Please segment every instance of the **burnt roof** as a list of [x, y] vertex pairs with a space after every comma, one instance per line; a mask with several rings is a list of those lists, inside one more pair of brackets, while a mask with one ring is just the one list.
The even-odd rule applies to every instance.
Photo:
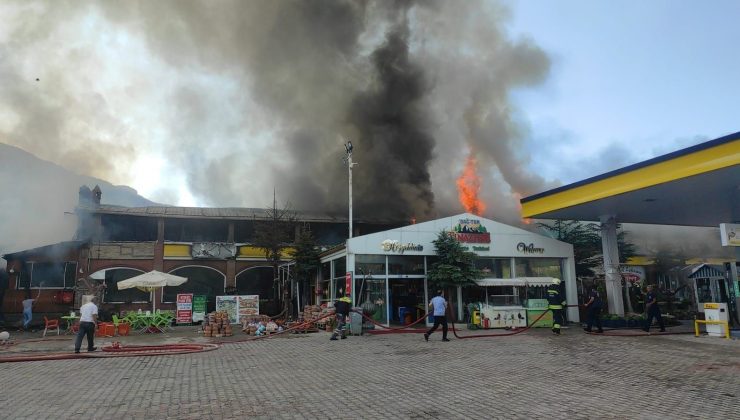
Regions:
[[[103, 204], [99, 206], [89, 207], [78, 206], [76, 210], [97, 214], [109, 214], [151, 217], [225, 219], [239, 220], [256, 219], [268, 219], [268, 210], [261, 208], [233, 208], [186, 207], [168, 206], [128, 207]], [[299, 222], [347, 223], [349, 218], [329, 215], [320, 212], [294, 211]], [[397, 223], [399, 221], [381, 220], [361, 220], [355, 219], [353, 223], [378, 223], [382, 224]]]
[[78, 249], [86, 242], [82, 241], [65, 241], [53, 244], [6, 254], [2, 255], [3, 258], [7, 260], [16, 259], [24, 260], [30, 257], [62, 255], [73, 249]]

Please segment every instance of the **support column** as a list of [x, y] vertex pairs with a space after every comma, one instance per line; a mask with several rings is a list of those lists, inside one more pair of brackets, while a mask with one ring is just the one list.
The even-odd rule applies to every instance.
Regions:
[[600, 216], [601, 226], [602, 250], [605, 278], [607, 299], [609, 308], [609, 313], [624, 316], [624, 312], [623, 295], [621, 285], [621, 275], [619, 267], [619, 258], [616, 225], [616, 220], [613, 215]]
[[[154, 247], [153, 270], [160, 271], [164, 271], [164, 263], [163, 265], [164, 257], [164, 219], [160, 217], [157, 221], [157, 240]], [[156, 302], [156, 306], [158, 309], [161, 305], [163, 293], [163, 288], [156, 288], [153, 294], [153, 298]]]

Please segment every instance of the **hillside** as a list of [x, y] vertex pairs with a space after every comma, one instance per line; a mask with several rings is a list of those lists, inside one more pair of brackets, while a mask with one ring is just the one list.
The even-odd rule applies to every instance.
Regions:
[[79, 175], [53, 163], [38, 158], [19, 148], [0, 143], [0, 255], [7, 253], [66, 240], [72, 239], [74, 234], [76, 218], [64, 212], [72, 212], [76, 205], [80, 186], [85, 185], [92, 187], [99, 185], [103, 192], [102, 202], [106, 204], [129, 206], [144, 206], [156, 204], [137, 194], [136, 190], [126, 186], [117, 186], [96, 178]]

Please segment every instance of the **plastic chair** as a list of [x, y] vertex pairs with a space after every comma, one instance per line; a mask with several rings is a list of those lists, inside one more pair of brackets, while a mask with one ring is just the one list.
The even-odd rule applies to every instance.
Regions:
[[59, 319], [50, 320], [45, 316], [44, 315], [45, 326], [44, 330], [43, 337], [45, 337], [47, 332], [50, 331], [56, 330], [58, 336], [60, 333]]

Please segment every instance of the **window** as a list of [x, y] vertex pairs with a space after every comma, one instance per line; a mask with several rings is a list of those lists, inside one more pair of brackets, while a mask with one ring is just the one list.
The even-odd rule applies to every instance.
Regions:
[[18, 278], [17, 285], [18, 289], [31, 288], [70, 288], [75, 286], [75, 277], [77, 266], [77, 262], [50, 263], [46, 262], [33, 262], [26, 263]]
[[485, 278], [511, 278], [511, 260], [508, 258], [477, 258], [474, 265], [483, 272]]
[[384, 276], [386, 271], [385, 266], [385, 255], [356, 255], [355, 260], [355, 269], [356, 275], [380, 275]]
[[326, 262], [321, 264], [321, 279], [324, 280], [329, 280], [331, 277], [331, 264], [330, 262]]
[[563, 278], [561, 268], [560, 259], [554, 258], [515, 258], [516, 270], [515, 272], [517, 277], [552, 277], [561, 279]]
[[424, 275], [424, 256], [398, 256], [394, 255], [392, 256], [388, 256], [388, 267], [390, 275]]
[[226, 242], [228, 239], [228, 222], [219, 220], [178, 219], [165, 219], [165, 240], [177, 242]]
[[157, 241], [157, 221], [155, 218], [147, 217], [125, 216], [113, 215], [101, 215], [101, 222], [105, 240], [112, 241]]

